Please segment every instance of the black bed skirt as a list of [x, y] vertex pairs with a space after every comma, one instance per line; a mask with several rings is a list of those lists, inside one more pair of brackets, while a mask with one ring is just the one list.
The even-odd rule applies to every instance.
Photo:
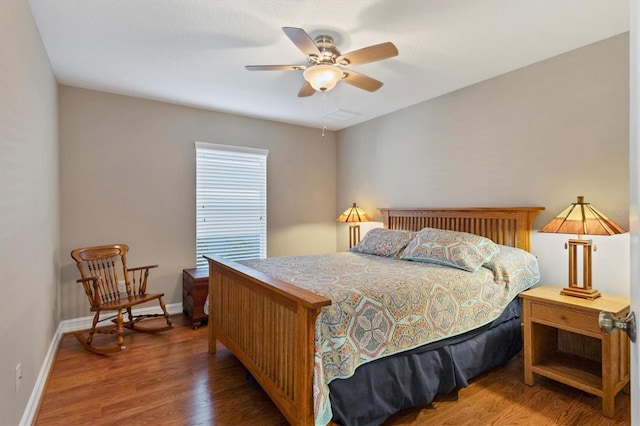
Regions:
[[329, 383], [331, 404], [333, 413], [333, 421], [343, 426], [368, 426], [379, 425], [390, 416], [403, 409], [429, 405], [437, 393], [448, 393], [457, 388], [467, 386], [470, 379], [483, 372], [503, 364], [520, 352], [522, 348], [521, 323], [520, 319], [521, 305], [520, 299], [516, 297], [507, 307], [501, 316], [490, 324], [459, 336], [425, 345], [412, 350], [376, 360], [358, 367], [353, 376], [347, 379], [336, 379]]

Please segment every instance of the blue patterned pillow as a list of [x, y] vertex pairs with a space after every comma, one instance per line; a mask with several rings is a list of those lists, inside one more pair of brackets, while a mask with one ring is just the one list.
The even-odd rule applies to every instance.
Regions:
[[382, 228], [374, 228], [368, 232], [362, 240], [349, 251], [388, 257], [396, 257], [414, 237], [415, 232], [402, 230], [394, 230]]
[[540, 278], [539, 266], [536, 257], [530, 253], [521, 249], [513, 247], [498, 245], [500, 251], [496, 254], [487, 262], [482, 266], [494, 272], [494, 281], [499, 283], [514, 284], [524, 280], [527, 287], [537, 283]]
[[491, 259], [499, 250], [498, 246], [488, 238], [469, 233], [429, 228], [424, 228], [417, 233], [413, 240], [409, 243], [400, 257], [401, 259], [446, 265], [472, 272], [476, 271], [485, 263]]

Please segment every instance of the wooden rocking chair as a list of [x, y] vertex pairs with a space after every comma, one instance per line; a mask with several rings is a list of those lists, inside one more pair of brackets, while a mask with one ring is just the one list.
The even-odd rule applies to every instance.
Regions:
[[[76, 281], [83, 284], [89, 302], [91, 311], [95, 313], [92, 326], [86, 339], [83, 332], [73, 333], [86, 350], [99, 354], [105, 354], [117, 352], [126, 349], [124, 342], [124, 327], [139, 332], [154, 333], [164, 331], [173, 327], [162, 298], [165, 294], [147, 294], [146, 291], [149, 269], [155, 268], [159, 265], [152, 265], [134, 268], [127, 268], [126, 257], [128, 246], [123, 244], [108, 245], [76, 249], [71, 252], [71, 256], [76, 262], [82, 278]], [[164, 314], [155, 314], [133, 315], [131, 307], [157, 299]], [[97, 347], [93, 345], [93, 338], [95, 333], [117, 334], [117, 345], [106, 347]], [[165, 316], [166, 324], [159, 327], [141, 327], [138, 323], [144, 319]], [[110, 320], [114, 323], [108, 327], [96, 328], [99, 322]], [[106, 318], [100, 318], [101, 313], [107, 311], [115, 314]], [[123, 279], [119, 280], [118, 271], [122, 267]], [[127, 313], [127, 321], [122, 317], [125, 309]]]

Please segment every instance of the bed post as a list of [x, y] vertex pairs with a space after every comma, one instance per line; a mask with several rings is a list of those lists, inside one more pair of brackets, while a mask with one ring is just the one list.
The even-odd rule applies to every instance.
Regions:
[[389, 209], [381, 208], [379, 210], [383, 217], [383, 226], [388, 229], [390, 228], [389, 217]]

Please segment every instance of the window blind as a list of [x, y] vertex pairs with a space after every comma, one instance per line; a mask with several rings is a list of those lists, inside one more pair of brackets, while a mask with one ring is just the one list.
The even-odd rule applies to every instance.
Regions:
[[239, 260], [266, 257], [266, 163], [268, 150], [196, 142], [196, 245], [197, 267], [207, 267], [207, 262], [202, 255], [209, 254], [216, 254], [232, 260]]

